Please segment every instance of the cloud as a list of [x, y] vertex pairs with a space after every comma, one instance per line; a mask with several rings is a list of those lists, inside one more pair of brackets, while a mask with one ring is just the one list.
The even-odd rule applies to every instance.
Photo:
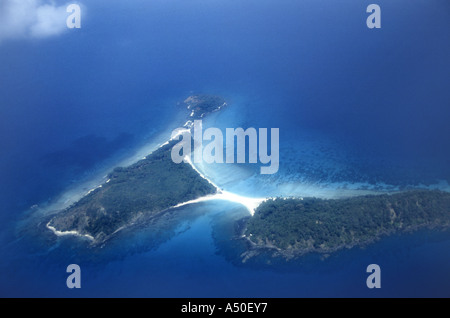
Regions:
[[54, 1], [44, 0], [0, 0], [0, 44], [3, 40], [12, 39], [43, 38], [59, 35], [67, 29], [66, 22], [67, 17], [70, 13], [65, 12], [68, 4], [62, 5], [56, 5]]

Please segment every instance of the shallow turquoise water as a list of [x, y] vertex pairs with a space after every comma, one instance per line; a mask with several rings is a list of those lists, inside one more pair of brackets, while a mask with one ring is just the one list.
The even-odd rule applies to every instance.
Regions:
[[[211, 93], [224, 95], [230, 106], [205, 120], [205, 127], [280, 128], [280, 171], [274, 176], [261, 176], [253, 165], [221, 165], [199, 167], [220, 186], [243, 195], [254, 196], [288, 195], [336, 197], [360, 191], [389, 191], [404, 188], [437, 186], [447, 190], [450, 177], [448, 59], [450, 55], [447, 1], [381, 1], [384, 25], [380, 32], [370, 32], [364, 25], [366, 15], [364, 4], [351, 0], [338, 2], [246, 0], [241, 2], [163, 1], [90, 3], [80, 32], [40, 41], [13, 41], [0, 43], [0, 123], [0, 271], [0, 296], [221, 296], [225, 297], [320, 296], [449, 296], [450, 234], [428, 231], [387, 238], [364, 249], [346, 250], [324, 259], [314, 254], [288, 264], [262, 256], [246, 264], [239, 263], [240, 242], [232, 239], [232, 221], [249, 213], [239, 205], [217, 201], [181, 208], [168, 215], [163, 224], [139, 226], [125, 231], [100, 249], [91, 249], [86, 242], [75, 238], [58, 239], [35, 222], [39, 208], [53, 202], [70, 189], [97, 177], [160, 136], [161, 131], [170, 131], [182, 108], [176, 104], [192, 93]], [[78, 263], [82, 269], [82, 290], [68, 290], [65, 285], [67, 264]], [[382, 269], [382, 290], [368, 290], [365, 284], [367, 264], [378, 263]]]

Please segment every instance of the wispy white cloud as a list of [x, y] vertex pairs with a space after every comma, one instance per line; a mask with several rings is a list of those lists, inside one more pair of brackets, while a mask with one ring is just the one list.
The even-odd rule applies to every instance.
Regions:
[[68, 14], [66, 10], [68, 3], [63, 4], [50, 0], [0, 0], [0, 43], [5, 40], [10, 39], [44, 38], [61, 34], [67, 29], [66, 22]]

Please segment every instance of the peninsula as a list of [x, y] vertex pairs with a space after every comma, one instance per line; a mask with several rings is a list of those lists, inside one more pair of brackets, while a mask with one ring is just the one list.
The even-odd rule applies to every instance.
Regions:
[[[96, 244], [105, 241], [121, 229], [142, 219], [156, 216], [166, 210], [218, 192], [218, 188], [204, 177], [188, 162], [174, 163], [171, 158], [171, 150], [176, 140], [169, 140], [155, 151], [143, 159], [128, 167], [116, 167], [107, 177], [108, 181], [91, 191], [77, 202], [58, 213], [47, 223], [47, 227], [57, 235], [76, 235], [88, 238]], [[188, 130], [192, 119], [202, 118], [226, 105], [224, 99], [218, 96], [204, 95], [194, 95], [184, 100], [187, 107], [191, 112], [185, 125]]]

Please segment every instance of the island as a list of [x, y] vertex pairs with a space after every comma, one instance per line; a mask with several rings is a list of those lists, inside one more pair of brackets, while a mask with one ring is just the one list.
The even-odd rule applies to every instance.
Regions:
[[[171, 150], [176, 141], [171, 139], [145, 158], [127, 167], [116, 167], [107, 177], [107, 181], [50, 219], [46, 227], [59, 236], [66, 235], [75, 235], [89, 238], [93, 244], [103, 243], [120, 230], [147, 218], [156, 217], [171, 208], [204, 196], [217, 193], [217, 187], [206, 179], [188, 162], [174, 163], [171, 158]], [[203, 117], [207, 114], [218, 110], [226, 104], [222, 97], [207, 95], [194, 95], [185, 100], [186, 108], [192, 111], [187, 119], [194, 119]]]
[[[437, 190], [412, 190], [388, 194], [370, 195], [336, 199], [302, 198], [248, 198], [221, 189], [201, 174], [187, 157], [180, 163], [173, 162], [171, 155], [173, 146], [179, 141], [173, 137], [153, 152], [141, 160], [127, 167], [117, 167], [109, 173], [105, 182], [89, 192], [78, 201], [48, 218], [44, 224], [58, 236], [73, 235], [88, 238], [93, 245], [102, 244], [124, 228], [150, 220], [154, 221], [168, 211], [185, 205], [210, 200], [225, 200], [241, 203], [252, 215], [238, 221], [239, 237], [245, 241], [246, 249], [241, 255], [241, 260], [245, 262], [252, 257], [266, 252], [289, 259], [313, 252], [325, 255], [342, 249], [365, 245], [390, 234], [417, 230], [423, 228], [446, 228], [450, 226], [450, 193]], [[227, 104], [222, 97], [210, 95], [193, 95], [184, 100], [188, 113], [184, 129], [193, 130], [193, 121], [203, 118], [208, 114], [219, 110]]]
[[295, 198], [278, 198], [266, 200], [257, 208], [253, 217], [249, 218], [244, 228], [243, 237], [248, 243], [248, 250], [241, 255], [244, 262], [250, 258], [264, 251], [289, 259], [312, 252], [327, 254], [345, 248], [366, 245], [384, 236], [391, 234], [417, 230], [423, 228], [445, 228], [450, 226], [450, 193], [436, 190], [411, 190], [406, 192], [378, 195], [370, 195], [339, 199]]
[[219, 111], [222, 107], [226, 106], [226, 102], [223, 97], [215, 95], [209, 95], [204, 94], [200, 95], [194, 95], [190, 96], [183, 101], [187, 106], [187, 110], [191, 110], [190, 117], [192, 119], [200, 119], [209, 113], [216, 112], [214, 111]]

